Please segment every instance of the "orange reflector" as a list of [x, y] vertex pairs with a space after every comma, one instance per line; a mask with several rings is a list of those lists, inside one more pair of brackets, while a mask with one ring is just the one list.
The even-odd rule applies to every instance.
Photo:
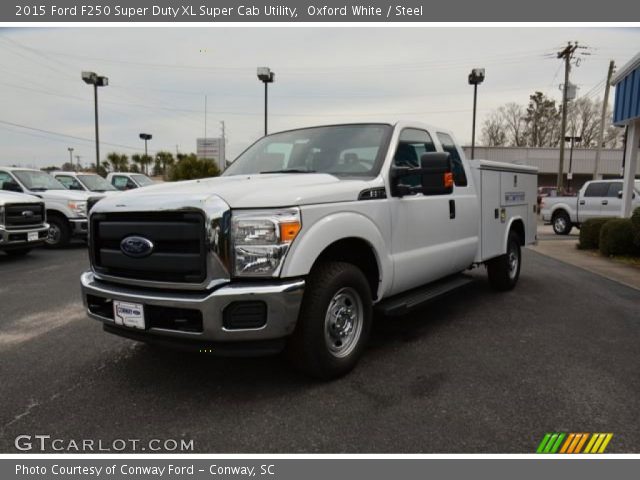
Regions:
[[451, 172], [447, 172], [445, 173], [444, 174], [444, 186], [447, 188], [453, 187], [454, 182], [453, 179], [453, 173]]
[[288, 223], [280, 223], [280, 238], [282, 242], [290, 242], [294, 240], [301, 228], [301, 224], [298, 222], [292, 222]]

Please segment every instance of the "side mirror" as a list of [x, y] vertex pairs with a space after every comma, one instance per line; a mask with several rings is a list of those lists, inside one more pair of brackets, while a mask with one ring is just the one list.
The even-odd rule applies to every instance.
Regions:
[[618, 191], [617, 196], [620, 199], [622, 199], [623, 195], [623, 191]]
[[2, 190], [8, 191], [19, 192], [19, 193], [23, 191], [19, 184], [14, 181], [4, 181], [2, 185]]
[[[400, 197], [413, 194], [420, 193], [424, 195], [444, 195], [452, 193], [453, 187], [452, 161], [449, 153], [441, 152], [430, 152], [422, 155], [420, 159], [421, 163], [421, 167], [398, 167], [391, 170], [391, 185], [392, 195]], [[415, 176], [420, 177], [420, 184], [417, 186], [409, 185], [404, 182], [405, 178]]]

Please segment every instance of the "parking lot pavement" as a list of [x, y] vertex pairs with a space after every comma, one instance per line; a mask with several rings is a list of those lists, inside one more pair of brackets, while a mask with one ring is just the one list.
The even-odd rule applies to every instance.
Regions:
[[528, 250], [517, 289], [502, 295], [491, 291], [481, 270], [477, 282], [410, 315], [397, 319], [377, 319], [370, 347], [354, 373], [331, 383], [318, 383], [293, 372], [280, 358], [254, 359], [226, 359], [157, 350], [103, 333], [98, 322], [85, 319], [80, 302], [78, 276], [87, 264], [84, 246], [57, 252], [38, 250], [24, 260], [0, 258], [0, 377], [3, 407], [0, 411], [0, 452], [15, 452], [14, 439], [19, 434], [44, 434], [68, 440], [161, 439], [193, 439], [196, 452], [533, 452], [546, 431], [615, 433], [607, 452], [640, 452], [640, 431], [636, 417], [640, 406], [640, 318], [638, 314], [640, 292]]

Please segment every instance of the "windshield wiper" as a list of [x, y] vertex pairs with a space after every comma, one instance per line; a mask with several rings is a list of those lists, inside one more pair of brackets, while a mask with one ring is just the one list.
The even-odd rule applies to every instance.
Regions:
[[316, 170], [298, 169], [292, 168], [294, 169], [286, 169], [267, 171], [261, 171], [260, 174], [285, 173], [316, 173]]
[[41, 192], [43, 191], [47, 191], [48, 189], [44, 187], [33, 187], [28, 190]]

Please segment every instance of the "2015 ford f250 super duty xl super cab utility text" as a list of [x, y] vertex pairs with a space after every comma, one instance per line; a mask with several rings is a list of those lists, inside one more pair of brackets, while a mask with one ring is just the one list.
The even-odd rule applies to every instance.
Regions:
[[363, 352], [375, 307], [388, 315], [399, 314], [471, 281], [460, 272], [485, 263], [491, 285], [500, 290], [512, 289], [519, 278], [522, 246], [536, 241], [536, 169], [479, 160], [468, 161], [449, 132], [411, 121], [393, 124], [349, 124], [300, 129], [273, 134], [260, 139], [239, 156], [221, 177], [153, 186], [105, 198], [90, 208], [89, 244], [92, 269], [81, 276], [83, 296], [89, 316], [102, 322], [106, 331], [139, 340], [182, 347], [197, 352], [259, 354], [285, 350], [295, 365], [316, 377], [331, 378], [349, 372]]

